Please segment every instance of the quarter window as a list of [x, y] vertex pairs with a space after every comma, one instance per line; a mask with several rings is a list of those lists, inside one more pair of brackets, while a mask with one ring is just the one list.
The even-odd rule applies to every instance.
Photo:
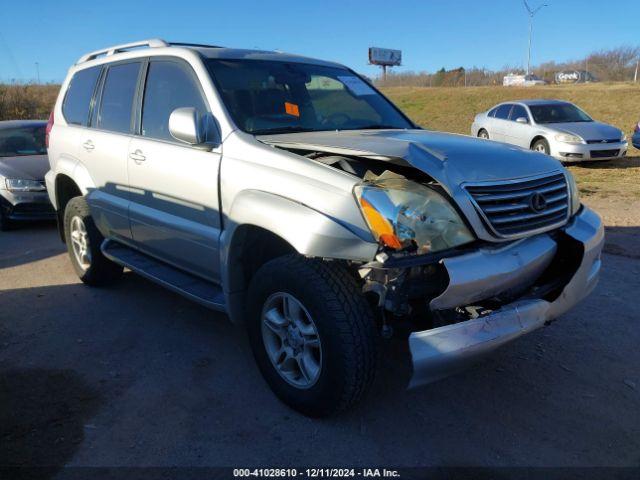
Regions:
[[495, 118], [501, 119], [505, 119], [505, 120], [509, 118], [509, 112], [511, 111], [512, 105], [513, 104], [503, 104], [498, 107], [495, 114]]
[[146, 82], [142, 113], [142, 135], [146, 137], [174, 141], [169, 131], [169, 116], [175, 109], [183, 107], [194, 107], [200, 115], [206, 113], [207, 109], [196, 80], [185, 68], [176, 62], [168, 61], [150, 62]]
[[101, 71], [101, 67], [93, 67], [87, 69], [81, 70], [75, 73], [68, 88], [63, 104], [62, 109], [65, 120], [70, 124], [86, 126], [88, 123], [88, 118], [91, 101], [97, 80]]
[[102, 129], [116, 132], [127, 133], [131, 132], [131, 121], [132, 109], [137, 83], [140, 63], [127, 63], [109, 67], [104, 84], [96, 126]]

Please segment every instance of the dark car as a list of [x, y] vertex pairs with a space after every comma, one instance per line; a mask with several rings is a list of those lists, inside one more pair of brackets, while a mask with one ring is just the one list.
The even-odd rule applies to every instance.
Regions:
[[55, 219], [55, 213], [47, 194], [44, 177], [49, 168], [45, 139], [47, 121], [35, 120], [20, 120], [18, 121], [0, 121], [0, 230], [5, 230], [14, 221]]
[[635, 148], [640, 149], [640, 122], [639, 122], [635, 125], [634, 130], [634, 132], [632, 138], [632, 143]]

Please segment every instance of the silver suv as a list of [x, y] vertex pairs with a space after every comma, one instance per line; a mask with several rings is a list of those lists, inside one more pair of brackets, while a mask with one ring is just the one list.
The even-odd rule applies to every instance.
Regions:
[[246, 325], [256, 361], [266, 381], [281, 400], [309, 416], [326, 416], [351, 406], [363, 396], [375, 376], [380, 339], [395, 333], [408, 340], [412, 366], [411, 387], [430, 382], [457, 370], [475, 358], [558, 317], [594, 289], [600, 267], [603, 228], [599, 217], [580, 203], [573, 177], [554, 158], [508, 145], [420, 129], [365, 79], [340, 64], [274, 52], [242, 50], [150, 40], [88, 53], [70, 68], [50, 120], [48, 146], [51, 168], [45, 179], [73, 265], [83, 283], [100, 286], [118, 279], [124, 267]]

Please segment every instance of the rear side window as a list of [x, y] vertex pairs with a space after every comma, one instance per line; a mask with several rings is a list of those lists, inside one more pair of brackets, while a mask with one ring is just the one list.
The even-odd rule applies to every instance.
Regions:
[[498, 108], [497, 106], [489, 111], [487, 115], [490, 117], [495, 117], [496, 112]]
[[118, 65], [110, 66], [107, 72], [104, 84], [96, 125], [97, 128], [122, 133], [129, 133], [131, 130], [132, 107], [138, 79], [140, 63], [128, 63]]
[[512, 110], [511, 112], [510, 119], [515, 121], [518, 118], [523, 117], [527, 119], [528, 121], [528, 115], [526, 110], [523, 106], [519, 105], [514, 105]]
[[503, 104], [505, 105], [500, 105], [497, 109], [495, 114], [495, 118], [504, 119], [508, 119], [509, 117], [509, 112], [511, 111], [512, 105], [513, 104]]
[[70, 124], [87, 126], [91, 101], [97, 80], [101, 71], [101, 67], [93, 67], [76, 72], [73, 77], [68, 88], [63, 104], [62, 109], [65, 120]]
[[167, 61], [150, 62], [145, 87], [142, 114], [142, 135], [146, 137], [174, 141], [168, 129], [169, 117], [173, 110], [182, 107], [194, 107], [201, 114], [207, 113], [207, 108], [200, 91], [199, 85], [193, 75], [188, 72], [187, 68], [175, 62]]

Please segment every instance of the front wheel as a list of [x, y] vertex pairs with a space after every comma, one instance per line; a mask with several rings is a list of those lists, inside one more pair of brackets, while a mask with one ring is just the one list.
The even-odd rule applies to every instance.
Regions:
[[376, 330], [371, 310], [354, 279], [340, 265], [294, 255], [288, 255], [273, 260], [262, 266], [251, 281], [248, 297], [247, 328], [253, 352], [260, 370], [272, 390], [284, 403], [306, 415], [314, 417], [327, 416], [348, 409], [361, 399], [373, 381], [376, 367]]
[[548, 142], [544, 139], [540, 139], [533, 143], [533, 144], [531, 148], [534, 151], [548, 155], [550, 154], [550, 148]]
[[104, 239], [95, 225], [90, 213], [89, 207], [84, 197], [74, 197], [67, 203], [64, 214], [64, 226], [65, 238], [71, 262], [79, 278], [86, 284], [96, 286], [111, 283], [120, 277], [123, 271], [123, 267], [111, 261], [104, 256], [100, 249], [101, 244]]

